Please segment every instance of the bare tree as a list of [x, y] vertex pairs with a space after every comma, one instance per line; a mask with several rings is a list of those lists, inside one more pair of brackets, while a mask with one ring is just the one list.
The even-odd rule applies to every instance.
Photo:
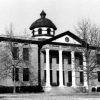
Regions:
[[[97, 75], [94, 71], [95, 68], [98, 68], [97, 62], [97, 58], [96, 55], [97, 55], [100, 44], [100, 29], [97, 25], [93, 24], [91, 24], [90, 20], [89, 20], [83, 19], [85, 20], [80, 21], [75, 29], [78, 35], [82, 40], [83, 38], [83, 42], [84, 41], [90, 45], [86, 45], [84, 51], [86, 59], [86, 61], [87, 65], [85, 70], [86, 72], [88, 85], [89, 87], [89, 80], [91, 80], [97, 78]], [[94, 50], [89, 48], [89, 46], [93, 46], [96, 48]]]
[[[14, 87], [13, 91], [15, 94], [16, 90], [16, 68], [22, 69], [21, 70], [20, 72], [19, 70], [19, 74], [22, 74], [23, 73], [22, 70], [24, 67], [31, 68], [32, 68], [31, 62], [29, 61], [23, 61], [23, 57], [22, 50], [25, 45], [23, 44], [11, 42], [5, 42], [3, 41], [0, 45], [0, 62], [1, 66], [0, 67], [0, 80], [5, 79], [8, 77], [10, 77], [13, 81]], [[10, 30], [6, 30], [6, 36], [10, 38], [13, 38], [14, 36], [14, 34], [12, 24], [10, 26]], [[36, 79], [34, 73], [30, 70], [29, 69], [29, 74], [33, 77], [35, 78], [30, 78], [29, 82], [32, 86], [33, 82], [32, 84], [33, 80], [34, 80]], [[22, 85], [22, 84], [26, 85], [25, 84], [22, 80], [18, 80], [18, 83]], [[14, 47], [19, 47], [15, 49], [17, 50], [15, 50]], [[30, 45], [29, 48], [30, 49], [31, 49]], [[13, 72], [13, 76], [12, 74]]]

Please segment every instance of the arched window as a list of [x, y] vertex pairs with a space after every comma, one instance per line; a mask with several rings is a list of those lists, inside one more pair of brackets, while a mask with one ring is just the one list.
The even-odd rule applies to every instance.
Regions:
[[42, 34], [42, 29], [40, 27], [38, 30], [38, 34]]
[[51, 29], [49, 27], [47, 30], [47, 34], [50, 35], [51, 31]]

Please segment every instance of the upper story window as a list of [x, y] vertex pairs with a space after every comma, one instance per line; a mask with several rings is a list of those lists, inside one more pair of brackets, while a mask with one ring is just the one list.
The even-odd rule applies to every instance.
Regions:
[[38, 34], [42, 34], [42, 29], [40, 27], [38, 30]]
[[47, 34], [50, 35], [51, 31], [51, 29], [49, 28], [47, 28]]
[[68, 64], [71, 64], [71, 52], [63, 52], [63, 65], [64, 63], [65, 58], [67, 61], [68, 59]]
[[95, 55], [97, 56], [97, 64], [100, 64], [100, 54]]
[[81, 65], [83, 65], [83, 60], [82, 53], [78, 52], [75, 52], [75, 56], [76, 64]]
[[54, 59], [56, 60], [56, 64], [59, 64], [59, 55], [57, 51], [51, 51], [50, 54], [50, 62], [51, 64]]
[[13, 47], [12, 51], [12, 55], [14, 60], [18, 60], [19, 58], [19, 48], [17, 47]]
[[34, 37], [34, 30], [32, 30], [32, 33]]
[[23, 60], [27, 61], [28, 59], [29, 61], [29, 48], [23, 48]]

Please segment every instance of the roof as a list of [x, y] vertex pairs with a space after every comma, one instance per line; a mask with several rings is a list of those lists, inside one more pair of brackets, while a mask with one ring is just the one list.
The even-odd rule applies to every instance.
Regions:
[[33, 30], [35, 28], [42, 27], [46, 27], [53, 28], [55, 31], [57, 29], [55, 25], [54, 25], [52, 21], [47, 18], [45, 18], [46, 14], [43, 10], [40, 14], [41, 18], [40, 18], [31, 24], [30, 29], [31, 30]]
[[25, 39], [13, 37], [10, 37], [0, 36], [0, 43], [2, 41], [9, 42], [13, 42], [22, 43], [35, 44], [40, 44], [40, 41], [33, 40], [29, 39]]
[[[86, 47], [86, 46], [90, 49], [94, 50], [98, 48], [99, 50], [100, 48], [100, 47], [90, 45], [75, 35], [69, 31], [67, 31], [65, 32], [55, 36], [54, 37], [43, 41], [37, 41], [28, 39], [30, 40], [26, 39], [18, 38], [11, 37], [8, 37], [0, 36], [0, 42], [3, 41], [12, 42], [25, 43], [32, 44], [36, 44], [40, 46], [42, 46], [48, 44], [59, 45], [68, 46], [81, 47]], [[63, 36], [66, 36], [64, 35], [68, 35], [79, 42], [80, 43], [83, 45], [77, 44], [72, 44], [58, 43], [52, 41], [55, 40]]]

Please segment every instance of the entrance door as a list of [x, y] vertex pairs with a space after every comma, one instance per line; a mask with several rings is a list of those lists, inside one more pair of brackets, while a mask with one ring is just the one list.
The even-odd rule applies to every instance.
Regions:
[[50, 83], [52, 86], [52, 77], [53, 79], [52, 74], [52, 70], [50, 70]]
[[56, 71], [57, 82], [57, 86], [59, 86], [59, 71]]

